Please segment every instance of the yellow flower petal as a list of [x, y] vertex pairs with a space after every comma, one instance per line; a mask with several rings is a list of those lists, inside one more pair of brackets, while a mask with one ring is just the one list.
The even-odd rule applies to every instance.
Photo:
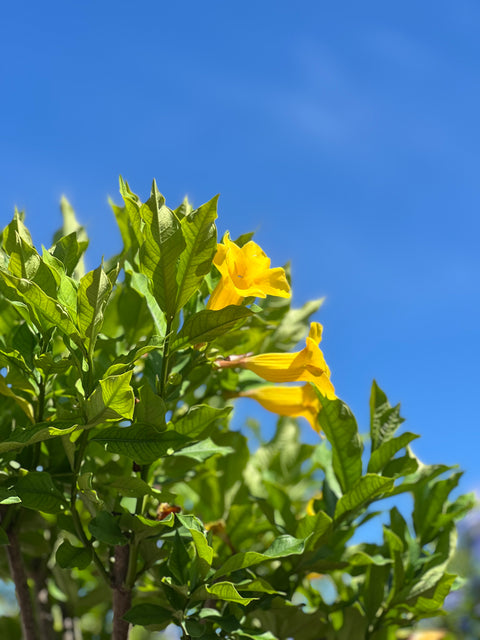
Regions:
[[231, 241], [227, 232], [224, 238], [224, 244], [218, 244], [214, 264], [221, 274], [221, 279], [212, 293], [207, 305], [207, 309], [220, 309], [232, 304], [240, 304], [245, 297], [260, 297], [264, 298], [268, 295], [283, 297], [290, 297], [290, 288], [283, 269], [279, 268], [270, 269], [270, 260], [259, 246], [252, 241], [248, 242], [241, 248]]
[[308, 384], [301, 386], [293, 386], [289, 387], [281, 386], [267, 386], [254, 388], [239, 394], [240, 396], [254, 399], [267, 410], [282, 416], [299, 417], [304, 417], [310, 424], [314, 430], [319, 431], [319, 427], [317, 417], [321, 407], [320, 402], [312, 386]]
[[313, 382], [322, 393], [329, 398], [335, 398], [335, 391], [330, 379], [330, 371], [317, 342], [321, 339], [322, 329], [320, 323], [312, 323], [309, 335], [306, 339], [306, 347], [299, 352], [289, 353], [269, 353], [243, 357], [229, 366], [240, 366], [252, 371], [262, 378], [270, 382]]

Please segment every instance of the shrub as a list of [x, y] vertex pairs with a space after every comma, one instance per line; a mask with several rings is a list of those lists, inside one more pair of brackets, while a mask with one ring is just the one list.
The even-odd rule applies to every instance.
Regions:
[[[36, 251], [22, 214], [17, 212], [1, 236], [0, 269], [0, 465], [0, 541], [7, 551], [0, 564], [0, 577], [15, 584], [24, 638], [111, 638], [145, 637], [174, 623], [185, 638], [340, 640], [351, 638], [390, 640], [422, 618], [437, 615], [456, 578], [445, 570], [455, 546], [455, 522], [472, 506], [472, 496], [449, 497], [462, 475], [446, 465], [423, 465], [409, 448], [416, 435], [397, 431], [404, 420], [374, 381], [370, 399], [370, 433], [361, 437], [349, 407], [337, 397], [320, 346], [322, 326], [309, 320], [319, 301], [292, 310], [288, 270], [275, 267], [248, 233], [233, 242], [227, 234], [217, 245], [217, 198], [195, 209], [187, 201], [170, 210], [155, 184], [145, 204], [121, 181], [122, 206], [112, 206], [123, 240], [122, 252], [86, 274], [82, 258], [89, 241], [67, 201], [62, 201], [63, 225], [49, 250]], [[235, 397], [249, 397], [280, 416], [273, 437], [265, 442], [253, 420], [240, 431], [229, 428]], [[407, 517], [394, 505], [382, 516], [383, 538], [375, 543], [361, 543], [362, 525], [380, 517], [379, 501], [402, 494], [413, 495], [413, 512]], [[306, 420], [323, 437], [314, 446], [301, 442], [298, 420]], [[0, 619], [2, 637], [20, 637], [20, 625], [13, 614]]]

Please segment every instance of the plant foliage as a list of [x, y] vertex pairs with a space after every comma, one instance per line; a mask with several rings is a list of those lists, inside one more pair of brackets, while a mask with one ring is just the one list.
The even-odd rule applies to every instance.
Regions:
[[[374, 381], [370, 401], [370, 434], [360, 435], [355, 417], [343, 401], [320, 390], [331, 387], [330, 372], [318, 347], [322, 328], [309, 320], [319, 303], [291, 310], [285, 271], [275, 267], [248, 236], [223, 245], [216, 240], [217, 197], [195, 210], [187, 201], [171, 210], [154, 184], [145, 204], [120, 180], [123, 206], [112, 205], [124, 244], [121, 253], [85, 274], [83, 257], [89, 241], [68, 203], [62, 200], [63, 225], [49, 249], [37, 250], [19, 211], [2, 232], [0, 258], [0, 542], [7, 552], [0, 559], [0, 579], [15, 582], [24, 637], [55, 639], [72, 629], [84, 639], [147, 638], [173, 624], [185, 638], [276, 640], [344, 640], [348, 639], [391, 640], [421, 619], [438, 615], [456, 579], [446, 568], [455, 547], [455, 522], [471, 508], [472, 497], [451, 498], [461, 474], [447, 466], [422, 464], [409, 447], [417, 435], [398, 431], [403, 420]], [[265, 384], [255, 371], [262, 353], [262, 372], [271, 367], [271, 380], [288, 382], [290, 368], [296, 366], [294, 379], [308, 386], [301, 397], [308, 398], [310, 421], [326, 437], [315, 445], [303, 444], [297, 417], [304, 414], [298, 407], [282, 405], [281, 386], [274, 398], [280, 415], [274, 435], [253, 451], [248, 424], [240, 433], [229, 428], [235, 397]], [[362, 542], [362, 527], [382, 512], [383, 536], [376, 542]], [[20, 637], [20, 623], [14, 614], [0, 618], [1, 637]], [[411, 514], [401, 512], [388, 497], [410, 494], [413, 506]], [[292, 350], [306, 336], [306, 347], [296, 355]], [[249, 282], [251, 265], [258, 269]], [[215, 305], [207, 305], [215, 290]]]

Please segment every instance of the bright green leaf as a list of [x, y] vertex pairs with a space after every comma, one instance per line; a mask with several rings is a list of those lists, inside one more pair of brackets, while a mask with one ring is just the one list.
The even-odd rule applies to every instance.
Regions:
[[96, 339], [103, 323], [104, 311], [112, 289], [112, 286], [101, 265], [98, 268], [84, 275], [80, 281], [77, 303], [78, 323], [81, 336], [83, 338], [86, 349], [90, 356], [92, 355], [95, 347]]
[[337, 504], [335, 512], [335, 519], [339, 518], [347, 512], [356, 510], [359, 507], [366, 505], [372, 500], [382, 494], [388, 494], [393, 487], [393, 479], [389, 478], [384, 478], [375, 474], [367, 474], [359, 479], [351, 489], [341, 497]]
[[376, 473], [380, 473], [385, 466], [393, 457], [396, 453], [402, 449], [419, 436], [412, 433], [406, 432], [397, 437], [385, 441], [380, 444], [379, 447], [372, 452], [368, 466], [368, 472]]
[[187, 302], [200, 285], [205, 275], [210, 272], [212, 261], [216, 251], [217, 243], [216, 228], [214, 222], [217, 216], [217, 207], [218, 195], [211, 200], [197, 209], [185, 215], [181, 221], [181, 227], [185, 243], [185, 249], [180, 255], [177, 278], [178, 284], [177, 311], [181, 309]]
[[353, 487], [362, 475], [362, 444], [359, 437], [357, 423], [351, 411], [346, 404], [339, 399], [330, 400], [317, 392], [323, 409], [319, 414], [319, 424], [326, 436], [332, 447], [332, 458], [334, 471], [344, 493]]
[[140, 214], [145, 223], [144, 232], [145, 239], [140, 249], [140, 269], [150, 281], [152, 288], [153, 295], [169, 320], [173, 319], [176, 310], [177, 290], [178, 290], [176, 277], [177, 271], [177, 261], [185, 246], [185, 242], [180, 225], [172, 211], [165, 206], [165, 199], [158, 191], [155, 181], [152, 186], [152, 194], [150, 198], [140, 209]]
[[211, 341], [215, 338], [224, 334], [232, 329], [240, 322], [254, 313], [246, 307], [237, 305], [231, 305], [219, 310], [202, 310], [187, 319], [181, 330], [171, 344], [171, 349], [176, 350], [184, 348], [188, 346]]
[[119, 375], [110, 376], [99, 381], [99, 384], [89, 398], [86, 407], [87, 415], [90, 426], [111, 421], [118, 421], [124, 419], [132, 419], [134, 410], [135, 402], [134, 393], [130, 383], [132, 372], [131, 370]]

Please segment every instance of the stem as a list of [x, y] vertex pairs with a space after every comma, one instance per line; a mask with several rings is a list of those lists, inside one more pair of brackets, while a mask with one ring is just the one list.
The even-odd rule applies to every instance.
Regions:
[[113, 627], [112, 640], [128, 640], [130, 624], [122, 618], [130, 608], [132, 599], [132, 591], [126, 584], [126, 579], [129, 565], [130, 547], [127, 545], [117, 545], [115, 548], [115, 560], [112, 583], [113, 587]]
[[137, 544], [134, 540], [129, 546], [129, 555], [128, 566], [125, 581], [126, 586], [131, 590], [134, 586], [137, 576], [137, 572], [136, 568], [137, 566], [138, 552], [138, 548]]
[[77, 479], [87, 442], [87, 433], [84, 431], [79, 440], [79, 448], [76, 456], [71, 487], [70, 502], [70, 508], [73, 521], [79, 538], [86, 548], [90, 549], [96, 566], [106, 583], [110, 586], [110, 578], [101, 560], [96, 552], [90, 539], [88, 539], [83, 528], [76, 506], [77, 492]]
[[30, 592], [22, 559], [19, 541], [16, 533], [12, 527], [8, 532], [9, 544], [6, 548], [10, 570], [15, 585], [16, 595], [20, 610], [21, 622], [24, 640], [39, 640], [35, 623], [34, 611]]
[[162, 368], [160, 380], [160, 385], [159, 394], [163, 399], [165, 390], [168, 377], [169, 346], [171, 329], [173, 318], [167, 321], [165, 338], [163, 346]]
[[45, 392], [46, 382], [42, 375], [39, 384], [39, 392], [37, 409], [37, 413], [36, 420], [38, 424], [43, 421], [44, 412], [45, 398]]

